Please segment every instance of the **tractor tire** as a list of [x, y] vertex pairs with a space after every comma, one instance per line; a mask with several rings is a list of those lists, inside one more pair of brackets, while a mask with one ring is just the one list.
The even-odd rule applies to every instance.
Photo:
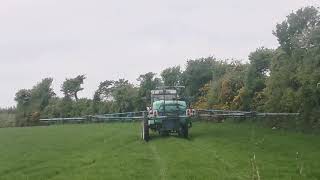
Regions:
[[181, 129], [182, 131], [181, 130], [181, 134], [184, 138], [188, 138], [188, 126], [187, 125], [183, 125]]
[[162, 136], [169, 136], [170, 132], [169, 134], [169, 131], [159, 131], [159, 134]]
[[143, 140], [147, 142], [147, 140], [148, 142], [150, 137], [149, 132], [149, 128], [148, 123], [144, 122], [142, 124], [142, 129], [141, 136]]

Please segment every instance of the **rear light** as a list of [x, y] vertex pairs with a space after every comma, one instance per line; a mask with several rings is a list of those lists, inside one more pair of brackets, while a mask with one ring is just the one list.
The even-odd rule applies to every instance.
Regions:
[[186, 112], [186, 116], [191, 117], [189, 116], [194, 116], [196, 114], [196, 110], [194, 109], [187, 109]]
[[186, 112], [186, 116], [189, 116], [187, 117], [191, 116], [191, 112], [190, 109], [187, 109]]
[[192, 109], [192, 116], [195, 116], [196, 114], [196, 110], [194, 109]]
[[158, 112], [159, 111], [155, 110], [153, 112], [154, 117], [158, 116]]

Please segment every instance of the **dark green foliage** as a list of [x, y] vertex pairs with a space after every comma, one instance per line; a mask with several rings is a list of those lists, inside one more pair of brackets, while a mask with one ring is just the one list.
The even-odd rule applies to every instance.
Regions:
[[188, 97], [189, 95], [191, 103], [192, 102], [196, 102], [195, 101], [199, 96], [199, 89], [202, 87], [212, 79], [213, 71], [212, 72], [212, 67], [216, 60], [212, 57], [207, 57], [209, 58], [202, 58], [194, 60], [188, 60], [187, 64], [186, 69], [182, 74], [182, 79], [181, 77], [182, 83], [180, 83], [186, 86], [186, 91]]
[[26, 125], [35, 123], [39, 120], [41, 112], [48, 106], [50, 99], [56, 95], [53, 91], [52, 86], [53, 79], [51, 78], [46, 78], [29, 90], [25, 89], [20, 90], [16, 93], [15, 100], [17, 103], [17, 111], [16, 115], [17, 121], [17, 125]]
[[274, 55], [274, 51], [270, 49], [268, 49], [261, 47], [263, 48], [259, 48], [254, 52], [252, 52], [249, 56], [250, 65], [249, 66], [244, 78], [244, 87], [240, 90], [239, 97], [240, 102], [241, 106], [239, 108], [242, 110], [257, 110], [257, 107], [261, 105], [263, 100], [261, 96], [263, 95], [262, 92], [266, 86], [266, 80], [268, 77], [270, 72], [270, 68], [271, 60], [272, 59]]
[[74, 98], [77, 102], [78, 98], [78, 95], [77, 95], [79, 91], [83, 90], [83, 88], [81, 86], [86, 78], [85, 75], [80, 75], [74, 78], [64, 80], [66, 81], [62, 84], [61, 89], [61, 90], [64, 94], [66, 98]]
[[113, 87], [111, 88], [111, 92], [112, 98], [114, 101], [113, 112], [127, 112], [136, 110], [136, 109], [135, 105], [138, 94], [138, 89], [136, 88], [130, 83], [126, 80], [122, 79], [117, 80], [119, 81], [115, 81]]
[[87, 115], [96, 114], [94, 113], [93, 104], [93, 100], [84, 98], [78, 99], [78, 101], [74, 101], [70, 99], [62, 98], [52, 98], [49, 104], [45, 109], [41, 115], [42, 118], [48, 118], [69, 117], [81, 117]]
[[29, 109], [31, 98], [31, 91], [26, 89], [22, 89], [18, 91], [15, 96], [15, 100], [17, 103], [17, 116], [19, 120], [20, 118], [24, 120], [26, 119], [28, 113], [30, 108]]
[[313, 7], [304, 7], [306, 8], [302, 8], [295, 12], [288, 15], [286, 20], [279, 24], [277, 24], [276, 29], [273, 33], [278, 39], [281, 48], [287, 53], [291, 55], [295, 48], [303, 47], [301, 45], [302, 39], [307, 40], [307, 38], [303, 35], [307, 35], [311, 30], [320, 25], [320, 18], [319, 13], [317, 8]]
[[99, 102], [99, 101], [103, 101], [107, 100], [111, 98], [111, 87], [114, 83], [114, 81], [108, 80], [101, 82], [99, 86], [94, 95], [93, 100]]
[[60, 98], [54, 98], [50, 100], [50, 102], [43, 113], [42, 112], [42, 117], [50, 118], [51, 117], [80, 117], [88, 115], [97, 114], [103, 114], [115, 112], [123, 112], [132, 111], [136, 110], [136, 105], [138, 89], [136, 88], [126, 80], [122, 79], [117, 80], [119, 81], [111, 81], [107, 80], [100, 83], [97, 91], [96, 91], [92, 100], [84, 98], [79, 99], [76, 101], [68, 97]]
[[180, 66], [174, 66], [176, 67], [171, 67], [166, 69], [161, 72], [161, 76], [165, 86], [173, 86], [180, 85], [181, 77], [182, 73], [180, 69]]
[[33, 109], [37, 109], [39, 113], [40, 112], [48, 105], [49, 101], [55, 94], [51, 86], [52, 86], [53, 79], [51, 78], [45, 78], [47, 79], [43, 79], [41, 83], [37, 84], [36, 86], [31, 89], [31, 102], [33, 105], [34, 106]]
[[266, 111], [277, 112], [297, 112], [299, 108], [300, 103], [296, 93], [300, 86], [297, 80], [297, 76], [296, 72], [297, 68], [297, 64], [296, 60], [289, 57], [286, 53], [281, 50], [278, 50], [275, 56], [272, 61], [271, 66], [271, 71], [270, 76], [268, 79], [266, 89], [264, 90], [267, 97], [264, 108]]
[[139, 110], [145, 110], [147, 106], [150, 106], [151, 97], [150, 92], [152, 90], [159, 86], [161, 86], [161, 81], [160, 79], [155, 77], [156, 74], [151, 72], [148, 73], [140, 75], [138, 79], [137, 79], [140, 83], [139, 89], [138, 92], [137, 104]]
[[112, 112], [112, 106], [113, 102], [109, 101], [112, 99], [111, 91], [112, 93], [112, 86], [113, 86], [115, 82], [111, 80], [106, 80], [102, 82], [101, 82], [98, 88], [95, 92], [94, 95], [91, 109], [94, 115], [95, 114], [105, 114], [111, 112]]
[[286, 40], [291, 42], [291, 47], [284, 46], [282, 42], [279, 39], [280, 46], [272, 60], [271, 67], [271, 74], [267, 81], [267, 85], [265, 91], [267, 98], [264, 109], [270, 111], [281, 112], [285, 111], [290, 112], [301, 112], [304, 118], [305, 125], [314, 128], [319, 126], [320, 91], [317, 85], [320, 81], [320, 47], [319, 38], [320, 18], [319, 11], [313, 7], [309, 7], [301, 9], [296, 12], [289, 15], [287, 20], [281, 23], [289, 27], [282, 33], [286, 33], [289, 38]]

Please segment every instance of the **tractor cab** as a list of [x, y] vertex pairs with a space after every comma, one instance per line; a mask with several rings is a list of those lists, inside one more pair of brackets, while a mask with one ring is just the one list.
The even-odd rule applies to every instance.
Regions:
[[[185, 101], [181, 101], [176, 89], [168, 89], [162, 88], [164, 89], [151, 90], [151, 103], [152, 107], [150, 109], [157, 112], [159, 116], [165, 116], [169, 114], [177, 114], [175, 113], [182, 114], [179, 112], [184, 111], [185, 113], [186, 107], [186, 103]], [[151, 114], [152, 116], [152, 111]]]
[[164, 101], [166, 100], [158, 100], [160, 101], [155, 101], [152, 106], [153, 111], [154, 110], [157, 110], [158, 115], [163, 116], [168, 116], [181, 115], [185, 115], [186, 109], [187, 109], [186, 102], [184, 101], [170, 100]]

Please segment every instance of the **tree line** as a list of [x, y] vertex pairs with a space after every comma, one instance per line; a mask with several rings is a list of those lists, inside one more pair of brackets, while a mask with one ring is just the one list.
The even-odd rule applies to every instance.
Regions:
[[61, 86], [64, 97], [57, 97], [52, 88], [53, 78], [46, 78], [30, 89], [23, 89], [18, 91], [15, 97], [16, 105], [16, 117], [17, 125], [24, 125], [36, 122], [39, 118], [68, 117], [74, 117], [92, 114], [98, 114], [144, 110], [150, 101], [150, 90], [162, 85], [182, 85], [186, 87], [185, 94], [192, 107], [197, 108], [212, 109], [210, 108], [237, 110], [269, 112], [300, 112], [303, 116], [303, 122], [310, 125], [319, 127], [320, 101], [320, 16], [319, 9], [314, 7], [305, 7], [289, 14], [283, 22], [277, 24], [273, 32], [279, 43], [279, 47], [272, 49], [261, 47], [250, 53], [248, 63], [237, 60], [223, 60], [212, 57], [208, 57], [188, 60], [183, 71], [180, 66], [170, 67], [163, 70], [158, 78], [152, 71], [141, 75], [137, 78], [140, 85], [136, 86], [125, 79], [113, 80], [106, 80], [100, 83], [95, 92], [91, 98], [79, 98], [77, 93], [83, 90], [82, 86], [86, 78], [85, 74], [66, 79]]

